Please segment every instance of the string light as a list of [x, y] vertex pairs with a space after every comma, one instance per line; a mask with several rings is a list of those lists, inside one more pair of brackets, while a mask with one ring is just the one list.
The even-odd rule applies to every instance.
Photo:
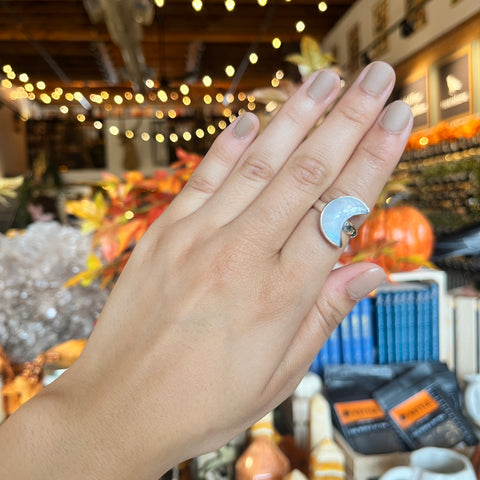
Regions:
[[119, 105], [121, 105], [123, 103], [123, 99], [121, 95], [115, 95], [114, 98], [114, 102]]
[[19, 75], [19, 80], [24, 83], [28, 82], [29, 78], [27, 74], [25, 73], [23, 73]]
[[165, 137], [161, 133], [157, 133], [159, 134], [156, 134], [155, 139], [158, 143], [163, 143], [165, 141]]
[[146, 80], [145, 81], [145, 85], [149, 88], [153, 88], [154, 86], [155, 85], [153, 80], [152, 79], [148, 79]]
[[306, 27], [305, 23], [302, 21], [298, 21], [295, 27], [297, 32], [300, 33], [304, 31]]
[[185, 131], [182, 136], [183, 136], [184, 140], [186, 141], [190, 141], [192, 138], [192, 136], [190, 132], [186, 131]]
[[103, 128], [103, 123], [100, 121], [98, 120], [93, 123], [95, 129], [100, 130]]
[[177, 134], [175, 133], [171, 133], [169, 137], [169, 138], [172, 143], [176, 143], [178, 140], [179, 139]]
[[192, 6], [194, 10], [198, 12], [202, 10], [203, 4], [202, 0], [192, 0]]
[[141, 139], [145, 142], [149, 141], [150, 140], [150, 136], [149, 133], [145, 132], [144, 131], [141, 135]]
[[41, 81], [38, 81], [36, 84], [36, 85], [39, 90], [43, 90], [47, 87], [46, 86], [45, 82]]
[[282, 43], [280, 39], [277, 37], [276, 37], [272, 40], [272, 44], [273, 48], [278, 49], [280, 48]]
[[258, 55], [254, 52], [253, 52], [249, 55], [249, 59], [250, 63], [255, 64], [258, 62]]
[[63, 114], [67, 114], [69, 112], [69, 108], [67, 106], [63, 105], [59, 107], [59, 111]]
[[258, 5], [260, 5], [262, 7], [266, 6], [268, 1], [269, 0], [257, 0]]
[[195, 133], [196, 135], [199, 139], [204, 138], [205, 134], [204, 130], [200, 128], [199, 128], [197, 129], [196, 129]]
[[163, 111], [159, 110], [158, 109], [155, 113], [156, 118], [159, 119], [160, 119], [164, 118], [164, 114]]
[[227, 125], [225, 121], [224, 120], [220, 120], [218, 123], [218, 127], [222, 130], [226, 128]]
[[209, 75], [205, 75], [202, 79], [202, 83], [203, 83], [205, 87], [209, 87], [211, 86], [213, 82], [211, 77]]
[[164, 103], [168, 101], [168, 96], [164, 90], [159, 90], [157, 93], [157, 95], [160, 101], [162, 101]]
[[226, 9], [230, 12], [234, 10], [235, 6], [235, 1], [233, 0], [225, 0], [225, 2], [224, 4]]
[[12, 72], [12, 69], [11, 65], [7, 64], [3, 66], [2, 69], [5, 74], [9, 74], [7, 73]]
[[227, 65], [225, 68], [225, 72], [228, 77], [233, 77], [233, 76], [235, 73], [235, 68], [231, 65]]
[[164, 0], [155, 0], [155, 4], [160, 8], [162, 8], [163, 7], [165, 3]]
[[115, 136], [119, 134], [120, 132], [118, 127], [114, 125], [111, 125], [109, 129], [110, 134], [114, 135]]
[[328, 6], [326, 2], [324, 1], [320, 1], [318, 5], [318, 8], [320, 12], [325, 12], [327, 10]]
[[275, 74], [275, 77], [279, 80], [283, 79], [284, 77], [284, 72], [282, 70], [278, 70]]
[[184, 95], [188, 95], [188, 94], [190, 90], [187, 84], [182, 84], [179, 88], [180, 92]]
[[213, 99], [212, 98], [209, 94], [205, 94], [203, 98], [203, 102], [208, 105], [211, 104]]
[[134, 133], [131, 129], [125, 131], [125, 137], [129, 139], [133, 139], [135, 134]]
[[86, 116], [82, 114], [78, 114], [77, 117], [78, 122], [82, 122], [81, 123], [85, 122]]

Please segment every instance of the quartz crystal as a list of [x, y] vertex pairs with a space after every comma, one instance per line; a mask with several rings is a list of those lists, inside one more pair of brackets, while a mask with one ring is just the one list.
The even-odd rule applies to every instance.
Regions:
[[11, 360], [18, 363], [33, 360], [38, 354], [59, 343], [74, 338], [86, 338], [91, 332], [93, 324], [104, 305], [109, 294], [109, 290], [101, 290], [96, 284], [89, 287], [76, 286], [67, 289], [62, 286], [67, 280], [86, 268], [86, 260], [91, 248], [91, 237], [84, 235], [74, 227], [61, 225], [56, 222], [37, 222], [30, 225], [23, 234], [10, 238], [0, 234], [0, 343]]

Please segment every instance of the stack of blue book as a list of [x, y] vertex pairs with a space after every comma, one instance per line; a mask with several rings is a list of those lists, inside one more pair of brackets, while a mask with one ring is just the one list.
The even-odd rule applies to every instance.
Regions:
[[322, 374], [324, 366], [343, 364], [387, 364], [417, 361], [439, 360], [438, 307], [438, 284], [433, 281], [423, 281], [419, 282], [403, 282], [395, 284], [386, 284], [377, 289], [375, 296], [361, 300], [331, 335], [318, 354], [310, 368], [314, 372]]

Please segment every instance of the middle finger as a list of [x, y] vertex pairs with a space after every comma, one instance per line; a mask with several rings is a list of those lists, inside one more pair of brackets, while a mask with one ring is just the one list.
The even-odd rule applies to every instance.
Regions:
[[323, 122], [301, 145], [270, 184], [244, 213], [239, 227], [245, 235], [251, 234], [253, 241], [261, 225], [262, 243], [270, 249], [269, 253], [280, 250], [296, 226], [319, 197], [327, 190], [344, 168], [364, 137], [378, 117], [393, 88], [395, 76], [392, 68], [383, 62], [374, 62], [365, 69]]

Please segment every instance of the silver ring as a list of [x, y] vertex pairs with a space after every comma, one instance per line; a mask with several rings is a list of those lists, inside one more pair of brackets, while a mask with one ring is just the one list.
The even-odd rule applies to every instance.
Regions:
[[352, 196], [341, 196], [329, 202], [323, 209], [320, 216], [320, 228], [323, 235], [329, 243], [338, 247], [342, 247], [342, 232], [344, 232], [351, 238], [357, 237], [357, 230], [349, 220], [351, 218], [357, 215], [366, 214], [370, 213], [370, 210], [364, 202], [357, 198]]

